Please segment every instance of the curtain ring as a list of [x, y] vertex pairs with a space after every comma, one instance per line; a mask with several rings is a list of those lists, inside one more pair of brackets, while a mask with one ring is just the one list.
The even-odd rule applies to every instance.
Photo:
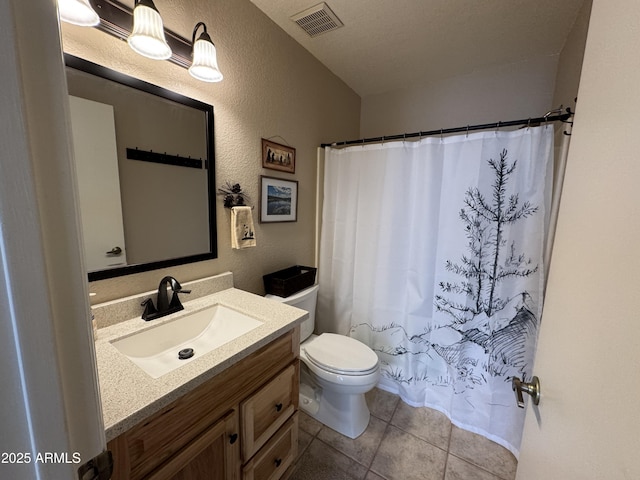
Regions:
[[469, 130], [469, 125], [467, 125], [466, 132], [466, 138], [468, 138]]
[[440, 142], [444, 141], [443, 140], [443, 130], [441, 127], [440, 134]]
[[497, 135], [501, 125], [501, 121], [497, 121], [499, 122], [497, 123], [496, 128], [495, 135]]
[[531, 119], [529, 116], [527, 123], [527, 130], [529, 130], [530, 129]]

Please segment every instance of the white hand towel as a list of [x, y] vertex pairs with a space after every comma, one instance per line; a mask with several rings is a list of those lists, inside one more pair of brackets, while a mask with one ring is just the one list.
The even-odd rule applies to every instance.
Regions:
[[231, 208], [231, 240], [232, 248], [237, 249], [241, 249], [256, 246], [255, 234], [252, 216], [252, 208], [248, 206], [237, 206]]

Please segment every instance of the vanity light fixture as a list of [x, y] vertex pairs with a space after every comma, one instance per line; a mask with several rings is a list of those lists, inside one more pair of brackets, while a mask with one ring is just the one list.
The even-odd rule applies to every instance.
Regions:
[[133, 12], [133, 30], [127, 39], [129, 46], [139, 54], [152, 59], [163, 60], [171, 58], [172, 52], [165, 38], [163, 22], [159, 13], [152, 0], [135, 0], [135, 4]]
[[[207, 82], [218, 82], [222, 80], [223, 76], [219, 69], [217, 62], [216, 50], [215, 46], [207, 32], [207, 27], [203, 22], [199, 22], [195, 26], [192, 37], [192, 63], [188, 70], [191, 76], [199, 80]], [[203, 31], [196, 41], [196, 34], [200, 26], [203, 26]]]
[[[126, 40], [133, 50], [140, 54], [153, 59], [166, 59], [183, 68], [188, 69], [190, 74], [196, 79], [207, 82], [217, 82], [222, 80], [223, 76], [218, 67], [216, 49], [207, 31], [206, 25], [202, 22], [197, 23], [194, 29], [191, 41], [164, 27], [163, 22], [152, 0], [134, 0], [134, 10], [117, 0], [59, 0], [61, 4], [65, 2], [77, 2], [90, 3], [95, 9], [99, 16], [99, 22], [96, 28], [121, 40]], [[201, 25], [204, 29], [196, 41], [196, 36]]]
[[100, 20], [98, 15], [90, 4], [88, 0], [58, 0], [58, 4], [60, 19], [68, 23], [81, 26], [95, 26], [99, 24]]

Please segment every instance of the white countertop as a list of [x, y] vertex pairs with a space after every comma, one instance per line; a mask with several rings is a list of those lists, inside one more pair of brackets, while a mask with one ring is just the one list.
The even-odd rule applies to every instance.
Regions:
[[[99, 330], [95, 346], [106, 439], [111, 440], [227, 368], [293, 328], [309, 316], [306, 311], [234, 288], [231, 288], [183, 303], [185, 310], [148, 322], [138, 317]], [[263, 321], [262, 325], [218, 348], [158, 378], [154, 379], [113, 346], [110, 341], [168, 321], [214, 304], [222, 304]]]

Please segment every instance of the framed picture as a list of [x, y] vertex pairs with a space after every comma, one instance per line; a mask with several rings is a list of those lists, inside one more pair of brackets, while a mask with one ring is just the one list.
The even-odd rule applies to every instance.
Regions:
[[297, 222], [297, 210], [298, 182], [265, 176], [261, 176], [260, 218], [260, 223], [277, 222]]
[[277, 170], [290, 173], [295, 173], [295, 148], [278, 144], [262, 138], [262, 168]]

